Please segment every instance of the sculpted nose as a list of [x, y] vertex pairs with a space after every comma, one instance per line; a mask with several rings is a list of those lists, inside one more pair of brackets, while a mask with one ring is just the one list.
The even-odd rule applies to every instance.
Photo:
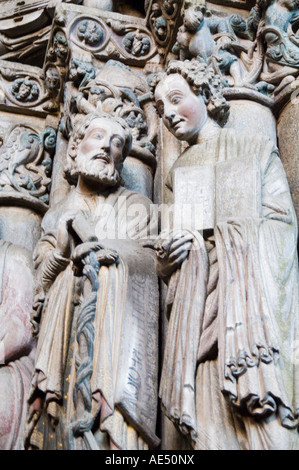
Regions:
[[172, 123], [175, 117], [175, 115], [176, 114], [172, 113], [168, 115], [168, 120]]
[[104, 150], [109, 151], [110, 147], [110, 136], [108, 135], [104, 137], [101, 142], [101, 148]]
[[175, 116], [175, 112], [172, 106], [171, 105], [167, 105], [169, 106], [166, 106], [165, 111], [164, 110], [165, 117], [170, 123], [174, 120]]

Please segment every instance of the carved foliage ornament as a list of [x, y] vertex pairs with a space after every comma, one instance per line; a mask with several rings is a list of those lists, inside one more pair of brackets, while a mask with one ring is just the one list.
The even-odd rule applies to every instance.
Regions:
[[3, 61], [0, 68], [0, 77], [1, 99], [2, 103], [28, 109], [33, 109], [42, 110], [43, 103], [48, 100], [49, 95], [45, 89], [42, 73], [38, 74], [30, 71], [23, 71], [19, 68], [17, 69], [13, 67], [11, 68]]
[[0, 150], [0, 199], [8, 193], [19, 193], [18, 198], [30, 199], [34, 198], [40, 201], [39, 206], [42, 208], [49, 203], [49, 190], [51, 181], [52, 159], [55, 150], [56, 140], [56, 134], [53, 128], [48, 128], [39, 134], [29, 127], [18, 125], [12, 129]]
[[284, 78], [288, 83], [291, 76], [293, 81], [299, 72], [299, 41], [298, 37], [299, 27], [299, 4], [298, 0], [284, 2], [283, 0], [263, 1], [258, 0], [251, 11], [248, 20], [248, 26], [251, 32], [252, 36], [258, 44], [262, 43], [265, 49], [263, 73], [261, 75], [262, 79], [274, 84], [279, 84]]
[[49, 60], [60, 63], [60, 64], [65, 65], [67, 60], [68, 54], [68, 43], [65, 34], [63, 30], [57, 30], [54, 34], [52, 42], [52, 44], [50, 47], [47, 55]]
[[180, 19], [180, 11], [183, 4], [183, 0], [149, 0], [145, 2], [145, 6], [147, 13], [148, 25], [158, 45], [162, 47], [167, 47], [171, 43], [174, 30], [177, 23]]
[[26, 102], [24, 103], [37, 101], [40, 95], [40, 88], [38, 83], [33, 80], [30, 80], [30, 77], [23, 78], [19, 78], [15, 79], [11, 87], [11, 94], [15, 97], [17, 101]]
[[152, 100], [152, 94], [146, 82], [129, 67], [119, 62], [112, 60], [108, 61], [102, 69], [96, 72], [90, 63], [81, 62], [73, 58], [69, 76], [72, 81], [67, 83], [65, 106], [65, 114], [60, 127], [67, 139], [72, 129], [75, 121], [84, 115], [97, 111], [124, 118], [130, 128], [133, 139], [133, 147], [130, 155], [145, 161], [150, 165], [155, 167], [156, 163], [154, 155], [157, 124], [157, 116]]
[[141, 24], [127, 23], [114, 19], [108, 18], [106, 22], [102, 19], [92, 16], [81, 15], [74, 20], [70, 26], [69, 31], [69, 37], [71, 42], [80, 49], [91, 52], [96, 58], [103, 59], [112, 58], [120, 60], [130, 60], [137, 63], [146, 61], [156, 53], [156, 48], [153, 40], [149, 34], [147, 28]]
[[[49, 111], [57, 111], [59, 108], [59, 102], [63, 95], [63, 85], [67, 75], [69, 52], [68, 41], [65, 33], [62, 28], [64, 24], [64, 18], [55, 17], [55, 22], [56, 26], [54, 27], [50, 42], [46, 59], [44, 78], [45, 87], [46, 87], [49, 98], [49, 102], [44, 107]], [[61, 26], [58, 26], [60, 22]]]

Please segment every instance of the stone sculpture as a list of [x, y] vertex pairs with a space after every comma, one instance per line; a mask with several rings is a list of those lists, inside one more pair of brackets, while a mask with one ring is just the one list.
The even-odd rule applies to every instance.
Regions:
[[51, 157], [55, 148], [56, 136], [53, 129], [48, 128], [39, 133], [25, 125], [13, 125], [8, 131], [0, 150], [0, 231], [1, 235], [0, 252], [1, 273], [0, 278], [0, 323], [1, 327], [0, 346], [0, 448], [7, 450], [24, 450], [24, 430], [27, 412], [27, 402], [34, 365], [36, 340], [32, 334], [30, 320], [33, 302], [34, 288], [34, 273], [32, 257], [32, 248], [39, 237], [38, 223], [40, 215], [48, 209], [48, 201], [52, 161]]
[[114, 11], [115, 9], [116, 4], [115, 0], [83, 0], [82, 4], [87, 7], [92, 8], [97, 8], [106, 11]]
[[[295, 212], [299, 214], [298, 158], [299, 30], [298, 0], [50, 0], [0, 0], [0, 440], [0, 449], [151, 449], [157, 446], [163, 451], [194, 449], [298, 449], [298, 269], [297, 260], [298, 242]], [[116, 132], [106, 149], [98, 134]], [[158, 233], [154, 202], [159, 206], [162, 231]], [[161, 377], [159, 401], [157, 376]], [[160, 330], [158, 343], [158, 310]]]
[[141, 193], [151, 198], [153, 185], [153, 175], [156, 168], [155, 146], [157, 135], [157, 115], [151, 97], [151, 91], [146, 82], [129, 67], [117, 61], [110, 60], [97, 72], [87, 63], [73, 61], [70, 71], [70, 76], [73, 81], [69, 85], [66, 91], [65, 108], [64, 133], [69, 133], [75, 121], [81, 119], [83, 115], [96, 111], [114, 114], [124, 119], [129, 126], [132, 136], [132, 147], [129, 155], [125, 161], [122, 175], [127, 188]]
[[248, 21], [248, 26], [258, 43], [265, 43], [264, 63], [261, 78], [267, 82], [272, 83], [277, 86], [280, 85], [279, 90], [296, 78], [299, 72], [299, 51], [298, 28], [298, 14], [299, 16], [298, 3], [296, 0], [285, 1], [277, 0], [258, 0], [251, 11]]
[[[170, 172], [166, 184], [174, 196], [174, 226], [161, 233], [156, 243], [157, 257], [157, 272], [168, 284], [166, 304], [169, 320], [160, 388], [162, 406], [166, 415], [188, 439], [193, 449], [298, 449], [298, 365], [293, 355], [298, 331], [298, 263], [296, 246], [297, 236], [296, 218], [285, 174], [275, 145], [264, 136], [236, 135], [233, 129], [221, 128], [228, 120], [229, 106], [222, 96], [220, 80], [208, 66], [194, 61], [171, 61], [166, 72], [156, 78], [155, 98], [158, 111], [167, 129], [179, 140], [187, 141], [189, 145], [176, 161]], [[186, 200], [201, 215], [189, 225], [180, 224], [181, 207], [186, 211]]]
[[0, 351], [0, 450], [24, 450], [24, 428], [26, 420], [27, 406], [27, 400], [30, 389], [31, 378], [34, 366], [35, 341], [31, 333], [30, 317], [33, 299], [33, 270], [31, 253], [23, 247], [1, 240], [0, 247], [1, 272], [0, 281], [0, 322], [1, 328]]
[[16, 125], [10, 132], [6, 139], [5, 143], [0, 150], [0, 191], [1, 195], [16, 192], [20, 193], [20, 198], [35, 198], [42, 203], [47, 205], [49, 201], [49, 189], [51, 181], [52, 157], [54, 149], [55, 151], [56, 135], [54, 129], [48, 128], [39, 134], [29, 127]]
[[174, 55], [181, 60], [190, 59], [194, 57], [214, 67], [215, 72], [223, 77], [229, 87], [245, 87], [244, 93], [254, 90], [270, 96], [274, 90], [276, 95], [287, 85], [294, 80], [298, 74], [298, 6], [295, 1], [285, 2], [278, 0], [258, 0], [252, 9], [247, 19], [237, 14], [223, 16], [212, 13], [201, 5], [192, 6], [185, 9], [182, 26], [178, 30], [176, 42], [173, 48]]
[[145, 449], [156, 446], [159, 441], [155, 434], [157, 395], [157, 346], [158, 293], [154, 262], [154, 252], [151, 248], [150, 230], [156, 230], [155, 214], [148, 198], [122, 187], [120, 174], [123, 160], [130, 151], [132, 140], [130, 130], [124, 120], [99, 112], [86, 115], [75, 127], [69, 145], [66, 175], [73, 186], [65, 198], [49, 209], [42, 223], [43, 234], [35, 250], [35, 264], [37, 271], [34, 322], [40, 329], [32, 387], [27, 435], [27, 448], [58, 449]]
[[176, 46], [179, 50], [179, 55], [181, 60], [190, 59], [194, 57], [206, 63], [213, 62], [218, 70], [232, 77], [234, 86], [241, 86], [243, 83], [242, 71], [237, 54], [233, 51], [232, 43], [237, 40], [227, 18], [223, 18], [214, 16], [209, 17], [205, 17], [200, 6], [188, 8], [185, 12], [183, 26], [179, 27]]

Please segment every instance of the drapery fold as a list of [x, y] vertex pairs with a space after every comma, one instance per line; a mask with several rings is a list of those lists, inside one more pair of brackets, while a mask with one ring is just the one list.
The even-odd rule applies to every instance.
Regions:
[[[40, 448], [46, 448], [52, 444], [48, 442], [49, 415], [56, 424], [56, 430], [51, 427], [51, 433], [57, 436], [66, 434], [65, 429], [71, 429], [76, 410], [72, 399], [76, 380], [76, 353], [78, 345], [76, 338], [76, 318], [84, 297], [81, 287], [81, 277], [74, 273], [73, 261], [54, 257], [57, 240], [57, 225], [60, 218], [69, 212], [81, 211], [97, 236], [101, 245], [118, 253], [118, 261], [108, 266], [100, 265], [98, 276], [99, 286], [96, 297], [95, 316], [93, 327], [95, 331], [94, 354], [89, 360], [91, 369], [92, 416], [101, 429], [94, 429], [95, 437], [90, 439], [95, 445], [95, 439], [102, 440], [99, 431], [107, 432], [112, 444], [121, 449], [137, 450], [156, 446], [159, 441], [155, 433], [157, 400], [158, 360], [158, 284], [154, 266], [153, 250], [142, 245], [150, 246], [149, 234], [155, 230], [156, 219], [149, 199], [120, 187], [106, 198], [83, 196], [75, 191], [71, 192], [61, 204], [49, 210], [43, 222], [43, 235], [36, 249], [37, 285], [38, 300], [42, 305], [42, 311], [35, 371], [33, 377], [30, 404], [41, 394], [45, 401], [42, 417], [28, 426], [27, 441]], [[65, 438], [64, 446], [67, 447], [74, 436]], [[140, 375], [140, 383], [135, 382]]]
[[[221, 130], [218, 140], [209, 140], [189, 148], [177, 159], [166, 182], [171, 191], [173, 171], [180, 166], [190, 166], [241, 158], [258, 158], [261, 176], [261, 212], [259, 218], [246, 214], [242, 217], [232, 217], [216, 222], [214, 233], [215, 250], [194, 231], [194, 243], [188, 257], [170, 279], [168, 287], [167, 306], [170, 313], [160, 391], [164, 412], [185, 433], [190, 433], [194, 442], [196, 438], [196, 414], [194, 410], [202, 405], [198, 402], [195, 377], [197, 373], [204, 373], [205, 365], [215, 358], [215, 341], [218, 351], [217, 364], [219, 388], [230, 404], [242, 414], [263, 418], [272, 414], [278, 416], [282, 426], [293, 429], [299, 426], [299, 388], [298, 365], [295, 355], [298, 341], [298, 321], [299, 315], [298, 293], [297, 222], [285, 173], [276, 148], [271, 141], [262, 136], [238, 135], [232, 130]], [[211, 295], [209, 285], [214, 287]], [[199, 354], [195, 361], [195, 350]], [[216, 252], [217, 263], [213, 260]], [[207, 383], [205, 390], [209, 393]]]

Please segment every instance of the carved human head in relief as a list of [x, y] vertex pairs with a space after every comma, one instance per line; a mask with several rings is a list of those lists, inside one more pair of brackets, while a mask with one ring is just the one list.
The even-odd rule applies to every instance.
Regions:
[[204, 16], [199, 6], [195, 6], [197, 7], [192, 7], [185, 10], [184, 18], [183, 23], [185, 29], [191, 33], [195, 33], [203, 23], [204, 19]]
[[132, 144], [132, 137], [129, 127], [123, 119], [105, 113], [95, 112], [87, 115], [75, 124], [68, 150], [68, 157], [70, 157], [70, 162], [65, 171], [66, 178], [74, 185], [80, 177], [90, 181], [91, 184], [96, 183], [110, 187], [116, 187], [122, 184], [121, 173], [123, 162], [126, 157], [130, 152]]
[[212, 121], [215, 125], [224, 126], [228, 120], [229, 114], [229, 106], [222, 93], [222, 85], [220, 77], [214, 73], [213, 69], [204, 64], [196, 60], [186, 61], [171, 61], [165, 73], [158, 75], [150, 81], [155, 90], [155, 99], [158, 112], [168, 130], [179, 140], [186, 141], [190, 144], [196, 143], [200, 133], [204, 128], [207, 122]]

